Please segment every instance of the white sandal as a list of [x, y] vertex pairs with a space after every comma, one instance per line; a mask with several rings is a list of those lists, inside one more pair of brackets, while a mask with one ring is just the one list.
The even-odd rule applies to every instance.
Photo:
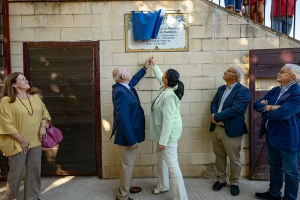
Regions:
[[152, 192], [153, 195], [157, 195], [163, 193], [168, 192], [168, 190], [164, 191], [160, 191], [156, 189], [158, 188], [154, 188], [152, 191]]

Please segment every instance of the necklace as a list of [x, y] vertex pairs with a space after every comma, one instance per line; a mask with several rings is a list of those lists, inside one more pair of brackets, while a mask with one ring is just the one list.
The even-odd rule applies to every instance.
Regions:
[[28, 98], [29, 102], [29, 104], [31, 109], [31, 113], [30, 113], [28, 108], [26, 106], [18, 96], [19, 95], [16, 95], [20, 101], [27, 110], [29, 115], [32, 116], [33, 114], [33, 110], [30, 99], [27, 93], [26, 94]]

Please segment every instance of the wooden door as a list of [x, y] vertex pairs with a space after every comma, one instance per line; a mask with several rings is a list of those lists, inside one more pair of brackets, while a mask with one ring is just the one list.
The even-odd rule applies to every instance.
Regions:
[[300, 64], [300, 48], [291, 48], [289, 49], [270, 49], [254, 50], [250, 50], [250, 89], [251, 93], [250, 114], [250, 162], [250, 179], [256, 179], [269, 180], [269, 167], [267, 157], [267, 151], [265, 141], [265, 137], [259, 140], [259, 134], [261, 122], [261, 115], [253, 109], [253, 104], [258, 100], [264, 96], [270, 89], [262, 90], [256, 89], [256, 80], [261, 79], [267, 80], [268, 79], [276, 79], [277, 74], [280, 70], [286, 63], [295, 64]]
[[31, 86], [40, 96], [44, 102], [51, 116], [53, 125], [62, 130], [64, 138], [60, 144], [51, 149], [43, 149], [42, 164], [42, 175], [81, 175], [98, 174], [100, 178], [102, 176], [101, 163], [101, 142], [100, 111], [99, 66], [99, 42], [80, 42], [78, 43], [24, 43], [24, 62], [25, 71]]

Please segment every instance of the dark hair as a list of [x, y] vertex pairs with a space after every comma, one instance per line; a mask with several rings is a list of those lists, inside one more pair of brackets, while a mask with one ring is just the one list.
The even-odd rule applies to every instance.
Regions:
[[174, 92], [177, 96], [179, 99], [180, 100], [181, 100], [184, 94], [184, 84], [179, 80], [180, 76], [178, 72], [176, 70], [172, 69], [168, 69], [166, 72], [166, 77], [168, 81], [168, 86], [173, 87], [177, 85], [178, 83], [178, 87]]
[[[13, 72], [6, 76], [4, 80], [4, 86], [3, 86], [1, 98], [8, 96], [10, 99], [9, 103], [14, 103], [16, 99], [16, 92], [14, 87], [13, 86], [16, 82], [17, 77], [21, 74], [23, 75], [23, 73], [19, 72]], [[30, 89], [26, 91], [30, 94], [34, 94], [34, 92]]]

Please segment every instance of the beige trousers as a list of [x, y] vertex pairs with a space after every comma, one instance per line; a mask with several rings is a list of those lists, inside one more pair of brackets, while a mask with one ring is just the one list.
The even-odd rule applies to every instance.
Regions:
[[127, 200], [129, 196], [130, 192], [131, 183], [132, 177], [132, 172], [134, 167], [136, 156], [136, 149], [129, 149], [132, 147], [128, 146], [123, 146], [119, 145], [119, 151], [122, 167], [121, 165], [120, 176], [120, 186], [117, 194], [117, 198], [118, 198], [121, 200], [125, 199]]
[[42, 146], [38, 146], [31, 149], [25, 154], [21, 152], [9, 157], [9, 170], [7, 178], [7, 186], [6, 191], [5, 200], [10, 200], [17, 199], [19, 194], [19, 190], [22, 179], [22, 174], [26, 165], [26, 171], [24, 185], [24, 200], [35, 200], [39, 199], [40, 192], [41, 186], [41, 176], [40, 178], [41, 170], [41, 160]]
[[225, 132], [225, 129], [217, 125], [214, 131], [213, 146], [213, 150], [215, 154], [216, 158], [215, 165], [216, 165], [217, 175], [217, 180], [221, 182], [222, 183], [226, 182], [226, 175], [227, 157], [228, 155], [230, 162], [230, 174], [229, 181], [231, 185], [238, 185], [238, 181], [240, 177], [241, 167], [241, 156], [240, 156], [242, 136], [236, 137], [228, 137]]

